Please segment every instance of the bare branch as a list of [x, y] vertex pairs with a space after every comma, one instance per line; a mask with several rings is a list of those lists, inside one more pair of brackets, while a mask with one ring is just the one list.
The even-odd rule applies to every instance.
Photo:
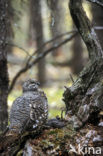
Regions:
[[52, 47], [45, 51], [41, 53], [30, 63], [27, 62], [26, 64], [14, 77], [9, 88], [9, 94], [11, 92], [16, 82], [20, 75], [21, 75], [29, 69], [35, 64], [37, 63], [49, 53], [54, 50], [65, 44], [74, 38], [77, 34], [77, 32], [76, 32], [69, 37], [60, 43], [56, 45], [53, 47]]
[[51, 43], [56, 40], [64, 36], [68, 35], [72, 33], [76, 33], [78, 31], [76, 30], [71, 30], [73, 31], [69, 31], [61, 34], [57, 36], [56, 37], [49, 40], [38, 48], [32, 55], [28, 60], [28, 64], [29, 63], [33, 56], [37, 53], [43, 48], [49, 44], [50, 43]]
[[16, 47], [20, 49], [25, 52], [28, 56], [30, 56], [28, 60], [28, 63], [32, 58], [34, 54], [35, 56], [35, 54], [39, 52], [37, 51], [39, 51], [50, 43], [51, 43], [56, 40], [60, 38], [70, 34], [73, 33], [77, 32], [77, 31], [75, 28], [74, 30], [63, 33], [57, 36], [56, 37], [49, 40], [42, 45], [41, 46], [40, 48], [35, 51], [34, 52], [31, 56], [29, 53], [29, 52], [22, 47], [19, 46], [13, 43], [7, 43], [9, 42], [5, 43], [9, 46]]
[[70, 78], [72, 82], [73, 84], [74, 82], [74, 80], [71, 74], [69, 74]]
[[25, 52], [28, 56], [31, 56], [28, 51], [24, 49], [24, 48], [12, 43], [5, 43], [9, 46], [16, 47], [20, 49]]
[[102, 7], [103, 7], [103, 1], [99, 0], [85, 0], [93, 3], [94, 3]]
[[75, 24], [77, 28], [85, 43], [87, 47], [89, 54], [89, 56], [90, 60], [94, 60], [98, 58], [99, 57], [103, 56], [103, 52], [101, 48], [100, 44], [97, 38], [97, 36], [93, 27], [90, 23], [89, 19], [87, 18], [86, 14], [83, 9], [82, 4], [82, 0], [70, 0], [69, 7], [70, 5], [70, 11]]

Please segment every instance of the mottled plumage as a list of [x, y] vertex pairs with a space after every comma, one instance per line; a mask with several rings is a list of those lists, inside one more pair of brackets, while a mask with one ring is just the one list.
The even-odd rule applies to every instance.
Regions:
[[12, 108], [11, 106], [10, 117], [10, 129], [15, 130], [21, 132], [21, 131], [39, 129], [46, 123], [48, 115], [48, 104], [46, 96], [43, 91], [42, 91], [37, 87], [39, 87], [39, 83], [36, 81], [31, 79], [25, 82], [24, 81], [23, 88], [23, 95], [17, 98], [13, 103]]

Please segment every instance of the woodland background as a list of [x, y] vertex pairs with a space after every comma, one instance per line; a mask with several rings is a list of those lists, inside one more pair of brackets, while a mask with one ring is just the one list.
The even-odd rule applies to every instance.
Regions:
[[[76, 115], [76, 109], [78, 110], [79, 114], [77, 114], [80, 118], [80, 111], [79, 106], [84, 108], [82, 101], [84, 99], [91, 108], [91, 103], [94, 102], [93, 107], [89, 113], [88, 110], [86, 115], [81, 113], [81, 118], [83, 118], [87, 121], [85, 118], [89, 114], [93, 124], [97, 126], [96, 123], [94, 124], [94, 120], [98, 118], [96, 115], [100, 112], [101, 108], [103, 111], [102, 100], [103, 89], [102, 85], [103, 81], [102, 62], [102, 57], [103, 53], [101, 49], [103, 46], [103, 9], [103, 5], [101, 1], [97, 0], [97, 4], [101, 3], [101, 6], [85, 1], [83, 1], [83, 7], [89, 19], [92, 24], [90, 26], [88, 20], [86, 22], [84, 15], [84, 23], [78, 23], [79, 17], [75, 18], [77, 9], [78, 9], [77, 3], [81, 5], [82, 1], [79, 0], [74, 3], [74, 0], [70, 0], [70, 2], [73, 6], [70, 7], [71, 11], [71, 16], [68, 7], [68, 0], [43, 0], [29, 0], [0, 0], [0, 60], [0, 132], [4, 131], [6, 127], [9, 123], [8, 117], [9, 111], [13, 101], [17, 97], [22, 94], [21, 86], [24, 81], [29, 78], [33, 78], [37, 79], [40, 83], [42, 88], [46, 94], [48, 99], [49, 107], [49, 118], [56, 117], [57, 115], [61, 116], [61, 111], [66, 104], [66, 110], [72, 110]], [[63, 135], [63, 140], [68, 133], [67, 129], [62, 133], [62, 131], [49, 131], [51, 135], [57, 133], [58, 135]], [[99, 41], [97, 40], [96, 35], [91, 33], [92, 27], [96, 31]], [[49, 143], [48, 141], [44, 143], [45, 145], [49, 147]], [[73, 129], [68, 129], [70, 130], [72, 135], [74, 135]], [[36, 143], [40, 145], [40, 138]], [[62, 142], [60, 138], [62, 137], [58, 136], [60, 143]], [[45, 131], [43, 137], [47, 137]], [[73, 109], [71, 104], [73, 104], [71, 103], [75, 104]], [[78, 80], [82, 80], [79, 85]], [[6, 147], [5, 140], [3, 146]], [[89, 125], [91, 129], [95, 128]], [[82, 19], [82, 15], [79, 14], [81, 19]], [[78, 107], [75, 102], [79, 103]], [[90, 63], [88, 67], [88, 63], [90, 59]], [[89, 39], [88, 35], [92, 36]], [[61, 100], [64, 96], [64, 101]], [[98, 111], [95, 110], [98, 106]], [[95, 103], [97, 102], [97, 107], [96, 107]], [[0, 149], [2, 147], [0, 143]], [[81, 74], [82, 69], [84, 69]], [[84, 127], [84, 132], [86, 129]], [[18, 151], [16, 147], [16, 152]], [[94, 92], [91, 90], [94, 89]], [[82, 28], [82, 24], [84, 24]], [[86, 68], [82, 67], [86, 66]], [[20, 145], [19, 151], [21, 147]], [[81, 39], [80, 34], [82, 37]], [[23, 140], [24, 142], [24, 135]]]

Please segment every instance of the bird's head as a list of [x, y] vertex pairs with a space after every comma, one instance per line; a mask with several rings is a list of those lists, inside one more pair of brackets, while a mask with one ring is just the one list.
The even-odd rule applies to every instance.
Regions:
[[34, 91], [38, 90], [38, 88], [40, 84], [39, 82], [33, 79], [30, 79], [26, 81], [23, 83], [22, 89], [23, 87], [23, 92], [28, 91]]

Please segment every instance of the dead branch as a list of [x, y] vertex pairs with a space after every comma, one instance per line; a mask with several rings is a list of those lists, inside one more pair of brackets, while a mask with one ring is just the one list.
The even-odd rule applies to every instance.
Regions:
[[53, 51], [61, 46], [65, 44], [74, 38], [77, 34], [77, 32], [75, 32], [75, 33], [60, 43], [56, 45], [53, 47], [52, 47], [41, 53], [31, 62], [29, 64], [29, 59], [26, 64], [14, 77], [9, 88], [9, 94], [11, 92], [16, 82], [20, 75], [21, 75], [29, 69], [35, 64], [39, 62], [37, 61], [39, 61], [43, 58], [49, 53]]
[[38, 53], [40, 51], [41, 51], [42, 48], [44, 48], [50, 43], [54, 42], [54, 41], [59, 39], [59, 38], [63, 37], [72, 33], [76, 33], [78, 31], [76, 30], [71, 30], [73, 31], [69, 31], [61, 34], [57, 36], [56, 37], [49, 40], [45, 43], [42, 45], [35, 51], [34, 52], [31, 56], [31, 58], [30, 56], [27, 62], [29, 63], [31, 59], [32, 59], [34, 55]]
[[98, 115], [101, 110], [103, 110], [103, 108], [102, 101], [100, 100], [103, 96], [103, 87], [102, 83], [103, 77], [103, 52], [102, 50], [96, 34], [92, 25], [91, 25], [89, 20], [86, 15], [82, 6], [82, 0], [74, 1], [76, 0], [70, 0], [69, 6], [70, 8], [71, 15], [77, 28], [87, 47], [89, 55], [89, 60], [90, 60], [86, 66], [84, 68], [77, 79], [73, 84], [71, 87], [67, 88], [66, 89], [63, 96], [64, 96], [64, 101], [66, 105], [66, 109], [68, 113], [68, 116], [70, 116], [69, 120], [73, 125], [73, 127], [78, 128], [82, 127], [85, 123], [89, 121], [90, 122], [96, 124], [96, 121], [98, 121]]
[[103, 1], [99, 0], [86, 0], [88, 1], [96, 4], [102, 7], [103, 7]]
[[13, 43], [6, 43], [7, 45], [13, 47], [17, 47], [17, 48], [22, 50], [23, 51], [29, 56], [31, 56], [28, 51], [24, 49], [24, 48], [17, 45]]
[[51, 64], [55, 66], [65, 67], [69, 67], [71, 63], [71, 61], [69, 60], [67, 60], [63, 62], [52, 61]]
[[26, 53], [29, 57], [28, 61], [28, 63], [37, 52], [38, 54], [38, 50], [39, 52], [42, 48], [46, 48], [44, 47], [48, 45], [48, 44], [53, 42], [54, 41], [59, 39], [60, 38], [70, 34], [73, 33], [77, 32], [77, 30], [71, 30], [73, 31], [69, 31], [61, 34], [57, 36], [56, 37], [49, 40], [42, 45], [40, 46], [42, 47], [38, 47], [40, 48], [35, 51], [34, 52], [31, 56], [28, 51], [22, 47], [17, 45], [16, 44], [7, 42], [6, 44], [9, 46], [14, 47], [16, 47], [20, 49]]
[[103, 52], [102, 50], [96, 34], [94, 29], [86, 15], [86, 14], [81, 4], [80, 6], [80, 3], [82, 3], [82, 0], [79, 0], [74, 2], [74, 0], [71, 0], [69, 6], [70, 6], [70, 10], [72, 17], [73, 20], [81, 36], [85, 43], [88, 50], [90, 60], [92, 60], [97, 59], [95, 58], [99, 56], [99, 57], [103, 56]]

